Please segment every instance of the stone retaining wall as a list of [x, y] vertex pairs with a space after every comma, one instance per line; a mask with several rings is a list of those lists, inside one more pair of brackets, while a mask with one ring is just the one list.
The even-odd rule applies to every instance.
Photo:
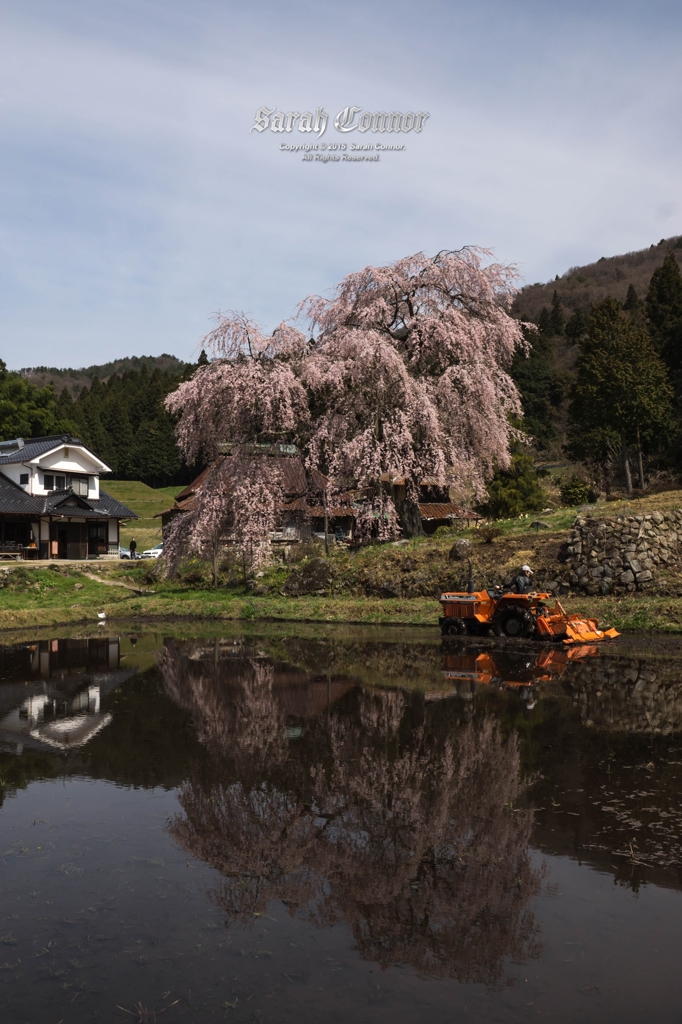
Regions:
[[621, 594], [648, 589], [656, 583], [658, 567], [679, 564], [682, 545], [682, 509], [671, 512], [655, 512], [644, 515], [619, 516], [615, 519], [600, 519], [579, 517], [575, 520], [566, 553], [566, 562], [569, 569], [568, 582], [572, 589], [589, 594]]

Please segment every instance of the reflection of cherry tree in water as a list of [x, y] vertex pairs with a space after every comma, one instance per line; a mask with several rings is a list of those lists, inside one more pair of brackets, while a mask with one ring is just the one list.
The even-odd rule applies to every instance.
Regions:
[[[410, 964], [422, 974], [495, 984], [502, 975], [504, 958], [522, 960], [539, 952], [538, 929], [527, 905], [538, 890], [542, 874], [532, 867], [527, 852], [533, 812], [512, 809], [520, 790], [519, 754], [515, 737], [504, 739], [494, 719], [458, 723], [453, 704], [423, 707], [418, 698], [398, 692], [356, 692], [339, 708], [313, 722], [288, 756], [284, 722], [278, 712], [277, 693], [263, 675], [258, 695], [255, 668], [240, 663], [246, 677], [243, 707], [236, 698], [237, 686], [212, 685], [198, 667], [180, 663], [179, 651], [162, 662], [169, 691], [197, 713], [202, 735], [216, 750], [221, 736], [223, 759], [208, 776], [186, 782], [179, 797], [183, 810], [170, 827], [175, 838], [186, 850], [211, 864], [225, 876], [213, 897], [233, 921], [247, 922], [278, 898], [294, 913], [323, 926], [346, 920], [362, 956], [385, 965]], [[256, 703], [262, 734], [250, 728], [248, 740], [237, 733], [248, 714], [247, 701]], [[202, 721], [216, 711], [219, 727]], [[216, 664], [216, 678], [225, 668]]]
[[198, 738], [213, 754], [228, 753], [236, 759], [246, 758], [250, 767], [270, 766], [286, 756], [285, 716], [273, 695], [274, 669], [272, 664], [243, 652], [238, 648], [228, 662], [229, 670], [225, 672], [225, 662], [219, 662], [220, 652], [217, 645], [212, 649], [197, 648], [189, 658], [185, 647], [170, 643], [161, 652], [160, 665], [167, 691], [176, 702], [192, 711]]

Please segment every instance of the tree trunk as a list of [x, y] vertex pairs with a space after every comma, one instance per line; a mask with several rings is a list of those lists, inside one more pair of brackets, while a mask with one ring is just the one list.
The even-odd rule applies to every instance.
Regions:
[[406, 537], [424, 536], [424, 532], [418, 505], [416, 501], [406, 499], [406, 500], [396, 503], [396, 509], [402, 530]]
[[611, 493], [611, 482], [608, 462], [603, 462], [603, 468], [604, 488], [606, 496], [609, 497]]
[[626, 487], [628, 497], [632, 497], [632, 482], [630, 469], [628, 449], [624, 432], [621, 432], [621, 451]]
[[639, 426], [637, 429], [638, 462], [638, 469], [640, 485], [640, 490], [645, 491], [645, 484], [643, 466], [642, 449], [641, 444]]
[[217, 584], [218, 570], [217, 566], [218, 558], [218, 536], [216, 531], [213, 538], [213, 588], [217, 590]]
[[328, 529], [328, 514], [327, 491], [326, 486], [323, 491], [324, 513], [324, 523], [325, 545], [325, 556], [328, 557], [329, 552]]

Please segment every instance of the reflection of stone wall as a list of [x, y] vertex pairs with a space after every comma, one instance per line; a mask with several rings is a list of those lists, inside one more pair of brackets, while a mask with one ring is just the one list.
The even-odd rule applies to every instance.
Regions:
[[667, 735], [682, 728], [682, 665], [663, 666], [655, 662], [604, 656], [572, 667], [563, 680], [580, 712], [584, 724], [599, 728], [636, 733], [656, 733]]
[[571, 570], [570, 585], [589, 594], [625, 593], [648, 588], [655, 582], [657, 566], [679, 563], [679, 538], [682, 532], [682, 510], [667, 513], [655, 512], [645, 515], [621, 516], [611, 520], [578, 517], [575, 521], [567, 552], [567, 561]]

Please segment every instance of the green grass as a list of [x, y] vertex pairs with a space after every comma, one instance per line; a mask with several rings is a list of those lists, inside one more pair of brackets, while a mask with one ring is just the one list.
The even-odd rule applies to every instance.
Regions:
[[[11, 584], [0, 587], [0, 630], [83, 624], [97, 626], [99, 612], [105, 611], [108, 621], [136, 618], [187, 621], [255, 621], [365, 624], [438, 627], [439, 603], [432, 597], [382, 599], [342, 595], [290, 598], [274, 595], [260, 597], [229, 590], [192, 589], [177, 583], [154, 584], [152, 593], [140, 596], [129, 590], [107, 586], [84, 577], [77, 567], [60, 567], [60, 570], [19, 568], [8, 574]], [[562, 601], [568, 611], [598, 617], [602, 626], [610, 625], [627, 632], [682, 633], [682, 599], [644, 595], [622, 597], [569, 598]], [[130, 570], [120, 578], [131, 579]]]
[[[153, 620], [236, 622], [285, 622], [386, 624], [436, 627], [440, 609], [433, 596], [387, 599], [365, 596], [365, 587], [372, 582], [400, 578], [408, 557], [416, 574], [423, 573], [430, 586], [432, 574], [464, 570], [464, 563], [448, 563], [446, 555], [455, 535], [449, 532], [443, 536], [410, 540], [409, 544], [372, 546], [353, 554], [332, 548], [336, 594], [294, 598], [280, 596], [279, 590], [288, 575], [289, 567], [277, 562], [257, 581], [271, 590], [265, 597], [244, 593], [240, 587], [217, 590], [176, 581], [153, 580], [151, 564], [109, 563], [100, 568], [110, 576], [155, 591], [141, 596], [123, 588], [110, 587], [82, 577], [79, 566], [44, 569], [19, 567], [8, 572], [0, 571], [0, 630], [74, 624], [97, 627], [97, 612], [105, 611], [108, 619], [142, 618]], [[624, 597], [575, 597], [562, 600], [566, 610], [597, 617], [601, 624], [632, 632], [682, 633], [682, 599], [638, 593]], [[154, 514], [170, 506], [180, 487], [154, 489], [136, 481], [103, 481], [104, 489], [142, 516], [121, 531], [124, 545], [134, 534], [140, 550], [159, 541], [161, 535], [160, 520], [153, 519]], [[497, 522], [504, 535], [491, 547], [475, 545], [474, 562], [492, 558], [504, 562], [527, 534], [530, 548], [536, 535], [529, 525], [537, 517], [557, 532], [569, 528], [578, 510], [559, 509], [552, 512]], [[670, 492], [625, 502], [598, 504], [594, 515], [613, 515], [682, 506], [682, 492]], [[321, 549], [311, 547], [310, 554], [322, 554]], [[476, 531], [461, 531], [460, 535], [476, 535]]]
[[101, 483], [102, 489], [114, 497], [140, 516], [140, 520], [131, 520], [121, 528], [121, 545], [128, 547], [131, 537], [135, 537], [139, 552], [161, 541], [161, 520], [153, 517], [158, 513], [172, 506], [176, 495], [183, 490], [183, 486], [178, 486], [155, 489], [148, 486], [139, 481], [124, 481], [103, 479]]
[[31, 569], [15, 570], [17, 583], [0, 588], [0, 630], [17, 629], [22, 627], [86, 623], [97, 624], [99, 612], [105, 612], [108, 620], [134, 617], [233, 620], [249, 621], [266, 619], [283, 621], [436, 624], [440, 606], [432, 599], [421, 598], [386, 601], [375, 599], [305, 597], [294, 599], [277, 596], [259, 597], [222, 590], [192, 590], [176, 584], [165, 584], [155, 587], [155, 593], [138, 596], [133, 591], [103, 585], [83, 577], [78, 569], [62, 567], [59, 572], [49, 569]]

